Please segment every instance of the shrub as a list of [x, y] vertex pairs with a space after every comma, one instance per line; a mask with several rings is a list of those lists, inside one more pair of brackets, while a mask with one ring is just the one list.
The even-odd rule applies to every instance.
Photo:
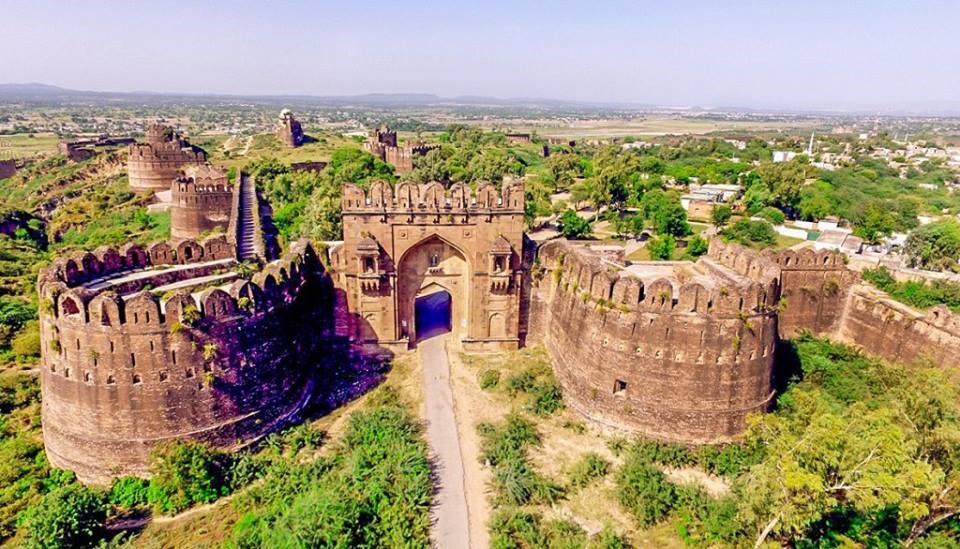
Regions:
[[676, 246], [676, 240], [671, 234], [666, 234], [658, 237], [651, 238], [647, 243], [647, 248], [652, 259], [659, 260], [671, 260]]
[[686, 467], [696, 463], [695, 457], [688, 447], [680, 444], [638, 438], [630, 448], [630, 458], [647, 463], [656, 463], [674, 467]]
[[96, 490], [75, 483], [54, 490], [44, 496], [36, 506], [27, 510], [23, 517], [23, 526], [26, 531], [26, 547], [38, 549], [84, 547], [93, 545], [102, 535], [106, 516], [105, 499], [103, 494]]
[[197, 503], [210, 503], [229, 492], [227, 477], [229, 470], [229, 458], [226, 454], [212, 449], [204, 444], [193, 441], [177, 441], [158, 446], [151, 454], [151, 471], [153, 475], [149, 483], [148, 501], [155, 510], [164, 513], [178, 513]]
[[662, 472], [654, 466], [635, 456], [631, 456], [623, 465], [617, 476], [618, 498], [622, 506], [632, 515], [639, 526], [645, 528], [657, 523], [664, 519], [675, 506], [676, 488], [667, 480]]
[[122, 477], [114, 480], [109, 496], [110, 503], [119, 507], [126, 509], [130, 509], [148, 503], [148, 493], [149, 481], [138, 477]]
[[569, 483], [575, 487], [582, 487], [586, 486], [595, 480], [606, 476], [609, 470], [610, 463], [607, 460], [595, 453], [588, 453], [572, 467], [569, 473]]
[[732, 226], [720, 232], [720, 236], [727, 241], [734, 241], [746, 246], [753, 246], [757, 247], [772, 246], [776, 243], [777, 236], [772, 226], [766, 221], [761, 221], [746, 219], [741, 219]]
[[500, 371], [492, 369], [488, 369], [481, 372], [479, 376], [479, 384], [482, 390], [494, 389], [498, 384], [500, 379]]
[[768, 206], [759, 211], [756, 215], [768, 221], [774, 225], [779, 225], [783, 224], [786, 218], [784, 213], [777, 208]]
[[31, 358], [39, 356], [41, 349], [41, 340], [40, 336], [39, 325], [35, 319], [27, 322], [21, 330], [13, 339], [11, 343], [11, 350], [14, 355], [20, 358]]
[[542, 416], [547, 416], [552, 414], [563, 407], [562, 394], [560, 386], [555, 382], [551, 381], [536, 385], [533, 390], [533, 400], [529, 406], [530, 410], [536, 414]]
[[531, 369], [527, 369], [507, 378], [507, 391], [512, 397], [520, 393], [527, 393], [532, 391], [536, 383], [536, 375]]

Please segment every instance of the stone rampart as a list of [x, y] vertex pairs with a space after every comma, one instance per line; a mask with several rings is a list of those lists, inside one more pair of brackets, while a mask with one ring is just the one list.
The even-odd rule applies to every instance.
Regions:
[[614, 427], [638, 431], [652, 437], [694, 443], [728, 440], [744, 430], [746, 414], [767, 410], [773, 396], [773, 357], [777, 334], [775, 308], [777, 293], [776, 279], [753, 280], [707, 258], [706, 265], [688, 264], [707, 276], [681, 283], [679, 276], [642, 280], [599, 256], [560, 240], [542, 245], [538, 258], [542, 275], [534, 292], [532, 311], [530, 342], [541, 332], [569, 404], [591, 419]]
[[[163, 292], [154, 283], [168, 284], [214, 273], [203, 262], [176, 267], [179, 249], [174, 257], [151, 254], [156, 247], [105, 248], [57, 263], [41, 271], [38, 283], [41, 304], [41, 371], [44, 437], [48, 457], [54, 466], [72, 469], [84, 481], [103, 482], [122, 474], [147, 475], [150, 449], [166, 440], [188, 438], [202, 440], [220, 448], [230, 448], [256, 438], [277, 427], [304, 406], [313, 380], [308, 362], [332, 327], [332, 287], [312, 246], [302, 241], [292, 246], [291, 251], [246, 281], [237, 277]], [[111, 280], [130, 271], [147, 275], [134, 281], [111, 286]], [[174, 265], [159, 269], [164, 257]], [[217, 243], [230, 250], [222, 236]]]

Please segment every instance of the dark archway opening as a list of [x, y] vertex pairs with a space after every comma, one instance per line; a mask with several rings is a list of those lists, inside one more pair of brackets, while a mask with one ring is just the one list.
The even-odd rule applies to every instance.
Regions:
[[438, 291], [415, 299], [415, 316], [416, 338], [419, 341], [451, 331], [451, 319], [452, 299], [450, 294], [445, 291]]

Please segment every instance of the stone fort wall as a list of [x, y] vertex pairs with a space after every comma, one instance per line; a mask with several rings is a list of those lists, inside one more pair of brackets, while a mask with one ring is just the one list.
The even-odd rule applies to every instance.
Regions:
[[703, 270], [714, 273], [724, 284], [711, 288], [695, 283], [659, 279], [647, 284], [637, 278], [623, 275], [600, 258], [561, 240], [542, 245], [539, 251], [539, 280], [533, 288], [528, 342], [543, 341], [551, 355], [568, 403], [592, 420], [615, 427], [638, 431], [657, 438], [696, 443], [726, 440], [742, 432], [747, 414], [767, 410], [773, 396], [773, 362], [777, 331], [775, 308], [778, 292], [774, 265], [760, 257], [734, 276], [718, 261], [707, 260]]
[[130, 144], [128, 152], [128, 176], [131, 190], [168, 190], [173, 180], [180, 176], [183, 169], [189, 165], [203, 165], [207, 159], [206, 154], [201, 148], [191, 145], [168, 127], [160, 126], [152, 126], [147, 129], [146, 142]]
[[[330, 329], [332, 288], [314, 249], [306, 242], [296, 243], [288, 254], [248, 280], [236, 278], [225, 285], [180, 289], [157, 296], [149, 288], [219, 272], [207, 260], [221, 256], [196, 242], [184, 241], [174, 246], [164, 243], [146, 248], [130, 245], [120, 249], [107, 248], [58, 261], [42, 271], [37, 284], [41, 302], [41, 373], [43, 430], [48, 457], [54, 466], [71, 469], [85, 482], [105, 482], [120, 474], [147, 475], [150, 449], [167, 440], [188, 438], [201, 440], [222, 448], [231, 448], [271, 431], [295, 414], [307, 401], [313, 378], [305, 360], [314, 355]], [[148, 268], [158, 271], [137, 281], [106, 288], [103, 281]], [[204, 250], [204, 256], [183, 254], [187, 250]], [[181, 267], [157, 269], [170, 263]], [[215, 244], [226, 245], [221, 236]]]
[[197, 176], [176, 178], [171, 185], [171, 236], [174, 240], [196, 238], [202, 234], [217, 230], [226, 231], [231, 225], [231, 219], [236, 219], [237, 214], [234, 210], [235, 203], [239, 206], [239, 200], [234, 200], [234, 194], [239, 191], [239, 185], [234, 186], [230, 185], [224, 173], [223, 177], [207, 178]]

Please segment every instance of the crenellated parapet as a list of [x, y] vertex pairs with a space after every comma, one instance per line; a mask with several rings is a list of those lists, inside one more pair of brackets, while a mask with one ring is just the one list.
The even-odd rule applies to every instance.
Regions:
[[777, 282], [759, 267], [743, 264], [743, 272], [758, 274], [756, 280], [708, 256], [693, 262], [621, 263], [605, 258], [602, 253], [558, 239], [539, 248], [540, 281], [531, 298], [536, 304], [531, 313], [551, 354], [568, 403], [588, 417], [600, 423], [665, 439], [696, 443], [730, 439], [744, 430], [746, 414], [765, 410], [773, 398], [773, 360], [777, 334]]
[[466, 183], [456, 183], [447, 188], [442, 184], [437, 182], [422, 184], [411, 182], [401, 182], [394, 186], [381, 180], [372, 184], [367, 190], [352, 184], [345, 185], [343, 191], [342, 206], [344, 211], [357, 212], [371, 212], [384, 211], [389, 212], [428, 213], [432, 212], [468, 214], [473, 213], [507, 213], [524, 212], [524, 194], [523, 185], [519, 182], [506, 183], [500, 191], [491, 183], [480, 183], [475, 193]]
[[280, 259], [270, 263], [248, 280], [238, 275], [233, 259], [162, 264], [150, 247], [105, 248], [51, 266], [40, 273], [43, 415], [45, 443], [51, 464], [74, 470], [82, 480], [101, 482], [120, 474], [146, 474], [149, 450], [160, 441], [177, 438], [196, 438], [227, 449], [268, 432], [304, 405], [312, 375], [306, 363], [332, 329], [332, 292], [330, 281], [313, 246], [302, 240]]

